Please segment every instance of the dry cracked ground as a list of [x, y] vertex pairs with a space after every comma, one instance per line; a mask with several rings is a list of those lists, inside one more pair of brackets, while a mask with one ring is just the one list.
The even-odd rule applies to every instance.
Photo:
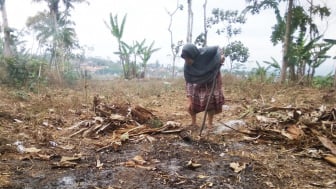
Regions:
[[279, 86], [275, 84], [248, 83], [230, 78], [223, 78], [223, 88], [226, 100], [222, 113], [216, 116], [216, 126], [213, 130], [204, 129], [200, 135], [203, 118], [203, 114], [198, 115], [199, 128], [188, 126], [190, 120], [185, 110], [186, 101], [183, 81], [142, 80], [126, 81], [119, 80], [109, 81], [94, 81], [86, 87], [80, 84], [71, 88], [42, 88], [34, 93], [22, 90], [16, 90], [0, 85], [0, 188], [59, 188], [88, 188], [101, 189], [124, 188], [219, 188], [223, 189], [292, 188], [336, 188], [336, 166], [335, 95], [334, 90], [320, 90], [298, 86]]

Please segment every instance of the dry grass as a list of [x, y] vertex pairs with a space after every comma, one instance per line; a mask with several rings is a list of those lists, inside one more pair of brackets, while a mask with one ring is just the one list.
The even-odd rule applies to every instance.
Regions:
[[[2, 86], [0, 92], [0, 131], [2, 138], [8, 138], [12, 142], [17, 140], [33, 144], [45, 144], [57, 138], [61, 138], [54, 128], [66, 128], [90, 116], [95, 116], [92, 112], [92, 101], [94, 96], [98, 95], [103, 102], [110, 103], [117, 103], [135, 105], [139, 104], [150, 110], [164, 122], [171, 120], [181, 122], [184, 126], [190, 122], [189, 117], [185, 110], [186, 101], [185, 92], [185, 84], [182, 78], [170, 81], [160, 80], [149, 80], [135, 80], [89, 81], [87, 86], [82, 82], [72, 88], [41, 88], [38, 94], [22, 90], [16, 90]], [[254, 171], [260, 175], [265, 175], [258, 178], [271, 188], [273, 186], [283, 186], [287, 188], [314, 188], [310, 183], [325, 179], [322, 184], [334, 178], [333, 168], [323, 161], [305, 157], [306, 153], [301, 153], [307, 148], [317, 146], [304, 146], [308, 144], [303, 142], [292, 143], [260, 140], [253, 143], [248, 143], [242, 148], [228, 147], [230, 155], [245, 158], [254, 163]], [[224, 94], [227, 100], [226, 105], [233, 107], [232, 111], [225, 111], [215, 119], [223, 121], [238, 119], [244, 113], [250, 111], [245, 118], [249, 126], [260, 126], [260, 123], [256, 122], [254, 113], [258, 113], [260, 109], [268, 107], [294, 107], [312, 109], [318, 108], [322, 105], [326, 105], [329, 109], [335, 107], [335, 102], [332, 91], [320, 90], [298, 86], [284, 86], [276, 84], [258, 83], [249, 82], [230, 75], [223, 75], [223, 84]], [[218, 144], [229, 143], [227, 134], [226, 138], [221, 137], [212, 139]], [[231, 136], [233, 147], [242, 137], [234, 132]], [[92, 141], [81, 140], [78, 149], [92, 145]], [[0, 175], [0, 182], [8, 182], [7, 175]], [[25, 122], [23, 124], [13, 123], [14, 118]], [[51, 124], [53, 128], [44, 128], [43, 123]], [[199, 124], [203, 116], [198, 116]], [[328, 95], [328, 99], [323, 98]]]

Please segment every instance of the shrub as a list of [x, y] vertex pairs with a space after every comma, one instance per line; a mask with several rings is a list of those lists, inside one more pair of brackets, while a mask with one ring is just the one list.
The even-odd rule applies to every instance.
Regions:
[[18, 88], [25, 87], [33, 91], [36, 91], [37, 86], [39, 85], [41, 81], [44, 82], [46, 78], [41, 74], [44, 73], [44, 67], [45, 63], [42, 61], [38, 59], [25, 57], [14, 57], [12, 58], [2, 59], [1, 69], [5, 76], [1, 78], [2, 82], [14, 87]]
[[320, 89], [323, 88], [328, 88], [333, 86], [333, 76], [330, 74], [326, 75], [328, 76], [318, 76], [314, 77], [313, 82], [313, 87], [320, 88]]

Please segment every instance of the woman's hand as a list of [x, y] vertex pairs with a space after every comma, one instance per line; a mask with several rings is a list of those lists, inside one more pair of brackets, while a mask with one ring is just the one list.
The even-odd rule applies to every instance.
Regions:
[[221, 64], [223, 64], [225, 60], [225, 58], [224, 54], [221, 54], [221, 61], [220, 59]]

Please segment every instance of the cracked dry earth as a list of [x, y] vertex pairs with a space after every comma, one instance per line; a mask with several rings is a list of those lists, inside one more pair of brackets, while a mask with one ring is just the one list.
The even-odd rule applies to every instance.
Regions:
[[[244, 134], [258, 127], [266, 127], [270, 130], [283, 126], [281, 122], [274, 124], [261, 123], [255, 118], [261, 106], [285, 106], [290, 105], [307, 109], [324, 105], [332, 109], [334, 98], [322, 99], [324, 91], [302, 88], [284, 88], [277, 86], [259, 86], [224, 83], [224, 92], [227, 100], [223, 112], [216, 116], [216, 128], [206, 135], [199, 136], [200, 128], [189, 127], [189, 118], [185, 110], [184, 81], [173, 81], [169, 83], [158, 80], [156, 81], [112, 81], [90, 84], [87, 92], [80, 86], [70, 89], [45, 89], [38, 94], [22, 91], [18, 91], [1, 86], [0, 119], [0, 188], [42, 188], [46, 189], [57, 188], [102, 188], [106, 189], [119, 188], [219, 188], [237, 189], [278, 188], [336, 188], [336, 173], [334, 165], [323, 159], [323, 155], [330, 154], [330, 150], [321, 144], [318, 139], [305, 130], [303, 138], [294, 140], [267, 133], [252, 135]], [[121, 124], [113, 130], [105, 130], [97, 135], [90, 136], [74, 135], [74, 131], [67, 129], [85, 120], [91, 120], [97, 117], [92, 107], [92, 100], [97, 94], [105, 103], [112, 104], [116, 102], [126, 104], [130, 107], [137, 105], [144, 107], [156, 117], [156, 124], [150, 124], [150, 129], [158, 129], [169, 120], [180, 124], [178, 128], [183, 128], [183, 132], [188, 134], [187, 138], [181, 137], [181, 132], [141, 132], [134, 128], [146, 125], [146, 123], [137, 125], [133, 122]], [[199, 114], [197, 123], [202, 124], [203, 114]], [[242, 123], [230, 125], [233, 129], [227, 127], [229, 123]], [[317, 126], [316, 131], [325, 131]], [[328, 132], [332, 127], [325, 126]], [[335, 138], [328, 138], [335, 143]], [[84, 125], [88, 127], [95, 125]]]

